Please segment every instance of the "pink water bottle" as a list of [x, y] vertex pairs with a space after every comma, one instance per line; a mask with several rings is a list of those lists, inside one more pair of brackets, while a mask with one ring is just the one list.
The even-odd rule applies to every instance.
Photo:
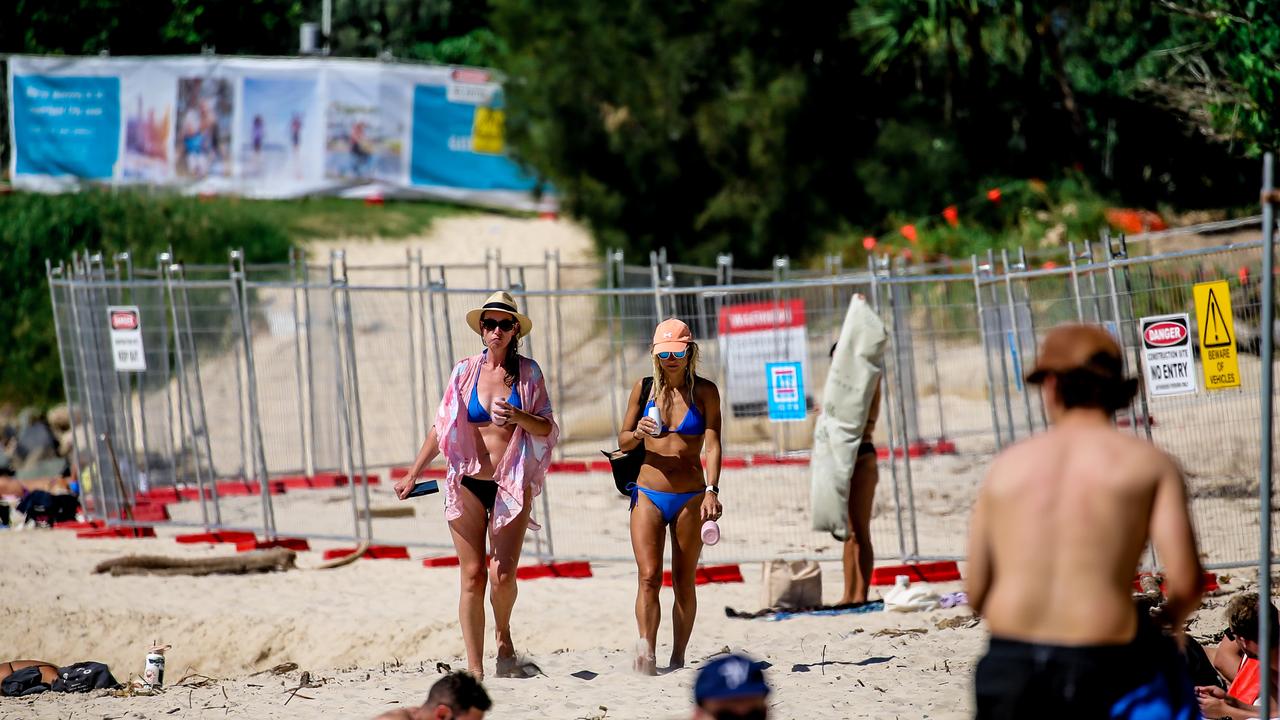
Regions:
[[703, 523], [701, 530], [701, 536], [705, 545], [711, 546], [717, 544], [720, 538], [720, 530], [717, 523], [713, 520], [708, 520]]

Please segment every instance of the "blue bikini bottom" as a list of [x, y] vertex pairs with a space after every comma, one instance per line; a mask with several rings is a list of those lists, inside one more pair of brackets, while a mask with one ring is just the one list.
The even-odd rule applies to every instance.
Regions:
[[631, 509], [634, 509], [638, 496], [637, 492], [643, 492], [648, 499], [661, 511], [665, 525], [669, 525], [674, 522], [680, 511], [688, 502], [691, 498], [704, 494], [705, 490], [686, 493], [674, 493], [654, 490], [631, 484]]

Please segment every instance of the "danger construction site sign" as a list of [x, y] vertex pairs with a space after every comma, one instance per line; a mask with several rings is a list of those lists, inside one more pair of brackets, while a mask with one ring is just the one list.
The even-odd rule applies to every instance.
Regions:
[[1211, 390], [1239, 387], [1240, 381], [1229, 285], [1225, 280], [1195, 284], [1193, 291], [1205, 388]]

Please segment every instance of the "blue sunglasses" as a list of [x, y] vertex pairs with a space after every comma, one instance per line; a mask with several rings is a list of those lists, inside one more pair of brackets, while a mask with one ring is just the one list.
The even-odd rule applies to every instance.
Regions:
[[658, 358], [665, 360], [673, 357], [677, 359], [683, 359], [687, 353], [686, 349], [681, 351], [671, 352], [661, 352], [657, 353]]

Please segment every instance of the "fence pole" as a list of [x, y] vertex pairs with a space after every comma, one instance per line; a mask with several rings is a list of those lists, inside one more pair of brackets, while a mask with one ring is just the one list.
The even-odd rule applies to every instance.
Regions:
[[[103, 256], [86, 252], [84, 264], [87, 283], [88, 311], [89, 322], [88, 329], [91, 341], [93, 363], [98, 389], [98, 405], [100, 412], [102, 428], [95, 425], [102, 454], [106, 452], [100, 435], [114, 436], [118, 430], [111, 394], [104, 376], [108, 372], [103, 356], [103, 349], [106, 345], [106, 340], [101, 334], [101, 316], [107, 307], [101, 301], [94, 282], [98, 280], [93, 264], [101, 262]], [[109, 518], [118, 517], [122, 506], [127, 500], [122, 488], [117, 484], [106, 482], [111, 477], [107, 476], [102, 484], [103, 490], [109, 501], [105, 504]], [[113, 513], [109, 499], [113, 494], [107, 489], [119, 490]], [[118, 378], [113, 376], [111, 382], [119, 393]], [[100, 461], [98, 469], [101, 475], [105, 475]], [[104, 266], [101, 280], [106, 281]]]
[[[1259, 487], [1260, 513], [1259, 598], [1259, 646], [1260, 678], [1270, 679], [1272, 658], [1270, 618], [1272, 588], [1271, 583], [1272, 548], [1272, 459], [1273, 441], [1272, 428], [1274, 399], [1273, 395], [1274, 295], [1274, 205], [1275, 201], [1273, 155], [1269, 152], [1264, 155], [1262, 208], [1263, 220], [1262, 314], [1261, 377], [1261, 439]], [[1260, 707], [1270, 710], [1271, 685], [1270, 681], [1261, 683]]]
[[[178, 386], [174, 379], [169, 347], [169, 324], [166, 318], [160, 322], [161, 340], [161, 367], [164, 374], [165, 417], [165, 429], [163, 441], [163, 450], [170, 459], [170, 484], [176, 487], [178, 478], [177, 457], [174, 442], [174, 406], [173, 393], [177, 391]], [[157, 257], [157, 277], [163, 279], [165, 275], [165, 268], [171, 259], [170, 253], [159, 253]], [[168, 314], [168, 304], [165, 288], [161, 287], [159, 293], [161, 313], [162, 318]]]
[[1068, 243], [1070, 273], [1070, 280], [1074, 298], [1078, 322], [1083, 323], [1084, 319], [1083, 305], [1080, 290], [1079, 274], [1077, 264], [1077, 256], [1074, 241]]
[[993, 430], [997, 450], [1003, 449], [1003, 439], [996, 399], [996, 391], [993, 366], [990, 352], [985, 311], [983, 305], [983, 290], [981, 282], [981, 272], [976, 253], [970, 257], [975, 293], [975, 301], [979, 330], [981, 338], [989, 392], [989, 400]]
[[612, 292], [615, 287], [613, 266], [615, 255], [613, 250], [609, 248], [606, 252], [606, 287], [610, 292], [606, 299], [605, 310], [607, 317], [610, 350], [609, 359], [610, 381], [609, 394], [611, 417], [611, 425], [615, 439], [620, 434], [618, 404], [619, 378], [617, 358], [621, 355], [617, 342], [615, 312], [615, 302], [619, 298]]
[[[899, 557], [904, 563], [908, 559], [905, 524], [897, 467], [897, 454], [898, 444], [896, 415], [887, 372], [882, 359], [880, 385], [882, 407], [887, 411], [889, 443], [889, 464], [899, 548]], [[868, 253], [868, 268], [870, 275], [870, 286], [872, 306], [883, 323], [882, 304], [880, 294], [879, 270], [876, 258]], [[902, 452], [905, 458], [905, 445]]]
[[[1094, 321], [1097, 324], [1102, 324], [1102, 318], [1101, 297], [1097, 285], [1097, 270], [1091, 267], [1089, 275], [1090, 285], [1090, 291], [1093, 299]], [[1086, 239], [1084, 243], [1089, 265], [1092, 266], [1095, 262], [1092, 242]]]
[[72, 262], [72, 276], [73, 282], [69, 290], [69, 301], [72, 317], [72, 324], [75, 329], [73, 343], [79, 367], [78, 372], [83, 381], [86, 404], [85, 420], [86, 448], [95, 448], [94, 459], [89, 469], [93, 484], [93, 491], [96, 495], [95, 512], [103, 519], [110, 517], [101, 466], [103, 453], [97, 439], [100, 419], [95, 409], [92, 384], [89, 369], [89, 362], [85, 349], [90, 343], [85, 341], [85, 322], [81, 317], [74, 280], [88, 279], [81, 271], [81, 259], [73, 255]]
[[297, 399], [299, 442], [299, 471], [309, 475], [307, 456], [306, 412], [304, 406], [304, 388], [303, 383], [304, 371], [302, 349], [302, 327], [299, 314], [297, 252], [292, 246], [289, 250], [289, 271], [291, 308], [293, 319], [293, 327], [295, 366], [295, 379]]
[[252, 452], [251, 464], [259, 486], [263, 513], [263, 531], [266, 540], [276, 539], [276, 530], [273, 504], [270, 493], [270, 484], [261, 429], [262, 424], [257, 401], [257, 381], [253, 355], [248, 306], [249, 300], [247, 291], [243, 249], [237, 249], [230, 252], [232, 267], [231, 279], [232, 301], [239, 321], [244, 352]]
[[1015, 363], [1013, 370], [1015, 384], [1023, 400], [1028, 435], [1034, 432], [1034, 423], [1029, 393], [1026, 391], [1022, 375], [1022, 365], [1024, 354], [1018, 320], [1018, 309], [1014, 298], [1012, 272], [1025, 270], [1025, 266], [1019, 265], [1010, 266], [1007, 248], [1001, 250], [1002, 264], [1005, 270], [1004, 282], [1010, 318], [1009, 330], [1005, 332], [1011, 357]]
[[[926, 295], [924, 304], [926, 328], [929, 341], [930, 363], [934, 377], [934, 385], [937, 408], [938, 426], [937, 442], [946, 439], [941, 379], [933, 314], [933, 304]], [[946, 280], [941, 283], [944, 294], [949, 284]], [[909, 285], [907, 289], [908, 307], [911, 303]]]
[[660, 275], [658, 253], [651, 251], [650, 256], [651, 282], [652, 286], [655, 311], [655, 325], [664, 319], [663, 306], [659, 288], [661, 280]]
[[[1009, 387], [1010, 376], [1008, 364], [1009, 358], [1005, 348], [1008, 340], [1004, 337], [1006, 325], [994, 278], [995, 258], [993, 249], [988, 249], [988, 261], [994, 280], [990, 283], [991, 301], [997, 320], [996, 338], [994, 346], [1000, 360], [1000, 365], [1002, 380], [1001, 389], [1004, 400], [1005, 417], [1010, 443], [1016, 441], [1016, 425], [1013, 414], [1011, 393]], [[1007, 276], [1009, 269], [1006, 258], [1006, 262], [1001, 271]]]
[[[176, 368], [178, 375], [178, 383], [180, 423], [183, 427], [181, 436], [184, 446], [188, 440], [185, 428], [185, 418], [189, 418], [192, 426], [190, 436], [191, 448], [190, 455], [193, 459], [194, 468], [203, 524], [207, 530], [210, 526], [207, 493], [204, 480], [196, 437], [194, 415], [188, 378], [185, 367], [182, 335], [178, 313], [177, 299], [173, 284], [173, 273], [177, 265], [170, 263], [163, 268], [164, 279], [168, 293], [174, 331]], [[186, 415], [181, 415], [184, 404], [186, 408]]]
[[[201, 424], [206, 454], [208, 460], [211, 479], [210, 486], [211, 500], [213, 505], [215, 522], [221, 527], [220, 498], [217, 487], [217, 472], [212, 452], [207, 409], [204, 394], [199, 359], [199, 352], [195, 342], [188, 290], [186, 282], [184, 265], [179, 263], [174, 266], [179, 274], [183, 300], [183, 310], [188, 340], [191, 347], [196, 399], [201, 412]], [[193, 440], [195, 442], [195, 419], [193, 409], [191, 417]], [[187, 403], [190, 407], [192, 400], [189, 394]]]
[[[893, 348], [893, 372], [896, 389], [894, 393], [898, 409], [897, 414], [903, 441], [903, 465], [907, 496], [906, 506], [911, 527], [912, 559], [919, 557], [919, 545], [911, 461], [911, 452], [913, 440], [908, 427], [905, 397], [907, 393], [907, 385], [906, 372], [903, 367], [904, 361], [900, 345], [902, 337], [909, 332], [909, 327], [900, 327], [900, 313], [897, 300], [898, 296], [898, 289], [893, 283], [894, 276], [892, 261], [887, 262], [889, 284], [887, 296], [892, 323], [891, 343]], [[913, 357], [905, 359], [913, 363]]]
[[[414, 435], [419, 421], [418, 404], [420, 392], [417, 383], [418, 375], [415, 371], [418, 363], [418, 354], [419, 338], [415, 338], [414, 303], [415, 270], [416, 266], [414, 254], [414, 250], [406, 247], [406, 296], [407, 312], [406, 316], [409, 359], [407, 368], [410, 392], [410, 417], [408, 426]], [[425, 395], [425, 386], [422, 394]]]
[[[1115, 324], [1115, 339], [1121, 347], [1123, 361], [1123, 346], [1125, 342], [1124, 324], [1119, 305], [1114, 260], [1122, 254], [1114, 250], [1109, 231], [1104, 229], [1105, 255], [1109, 296], [1113, 320]], [[1132, 430], [1136, 436], [1138, 433], [1138, 424], [1137, 413], [1131, 404], [1128, 409]]]
[[[426, 277], [426, 298], [428, 309], [427, 327], [430, 333], [438, 385], [441, 398], [445, 392], [446, 383], [444, 371], [445, 363], [441, 358], [441, 345], [437, 328], [435, 302], [435, 296], [438, 291], [444, 288], [443, 278], [438, 286], [430, 277], [430, 266], [424, 266], [422, 270]], [[451, 347], [446, 349], [446, 358], [451, 351]]]
[[[249, 421], [246, 417], [244, 396], [245, 390], [242, 378], [241, 353], [242, 351], [238, 344], [232, 343], [236, 384], [237, 419], [239, 443], [239, 475], [242, 481], [248, 481], [248, 476], [245, 461], [246, 454], [252, 457], [252, 450], [247, 450], [246, 431]], [[237, 292], [238, 282], [235, 268], [236, 250], [230, 250], [228, 258], [228, 277], [231, 284], [233, 294]], [[206, 434], [208, 431], [206, 416]], [[213, 461], [211, 456], [210, 460], [211, 466]]]
[[351, 409], [347, 401], [346, 385], [350, 377], [343, 357], [344, 353], [346, 328], [342, 328], [346, 315], [341, 310], [339, 302], [339, 291], [345, 284], [345, 266], [340, 277], [337, 264], [345, 258], [344, 250], [332, 250], [330, 254], [330, 289], [331, 310], [334, 326], [333, 348], [335, 364], [335, 381], [338, 403], [338, 412], [341, 428], [339, 437], [345, 440], [345, 452], [339, 451], [339, 462], [347, 474], [353, 520], [353, 538], [358, 541], [361, 537], [361, 522], [355, 477], [356, 469], [351, 414]]
[[[1141, 375], [1142, 371], [1142, 342], [1140, 325], [1133, 304], [1133, 294], [1129, 268], [1126, 264], [1121, 269], [1121, 276], [1124, 286], [1124, 292], [1129, 312], [1128, 316], [1130, 329], [1128, 336], [1133, 343], [1133, 354], [1134, 372]], [[1138, 396], [1142, 414], [1142, 425], [1147, 442], [1153, 442], [1153, 437], [1150, 413], [1145, 384], [1141, 383]], [[1126, 236], [1122, 234], [1120, 238], [1120, 257], [1128, 259]], [[1153, 568], [1158, 566], [1155, 563], [1155, 551], [1153, 545], [1152, 550]], [[1137, 430], [1137, 423], [1135, 422], [1135, 434]]]
[[[138, 437], [142, 452], [141, 457], [139, 483], [139, 489], [145, 490], [150, 487], [151, 478], [148, 435], [149, 429], [146, 414], [146, 395], [145, 380], [146, 376], [145, 371], [136, 377], [138, 405], [138, 420], [140, 427]], [[123, 280], [128, 286], [130, 304], [137, 306], [138, 302], [136, 290], [132, 284], [134, 274], [131, 252], [122, 252], [115, 256], [116, 260], [124, 263], [125, 273]], [[129, 396], [126, 404], [130, 419], [132, 416], [133, 399]], [[130, 385], [130, 394], [134, 391]], [[138, 311], [141, 315], [141, 306]], [[134, 379], [130, 377], [130, 382]]]
[[[68, 410], [68, 416], [71, 424], [72, 442], [72, 455], [75, 465], [75, 470], [70, 479], [78, 484], [85, 467], [81, 458], [77, 429], [76, 407], [71, 394], [66, 369], [66, 351], [62, 339], [62, 327], [59, 319], [57, 296], [55, 292], [55, 271], [50, 261], [46, 259], [46, 276], [49, 288], [54, 324], [56, 345], [58, 352], [60, 366], [63, 370], [61, 379]], [[82, 407], [80, 413], [83, 422], [88, 420]], [[56, 271], [58, 276], [64, 275], [61, 264]], [[72, 372], [75, 372], [74, 355], [72, 361]], [[72, 337], [74, 343], [78, 338]]]
[[310, 274], [311, 268], [304, 257], [301, 268], [302, 294], [306, 342], [305, 359], [307, 368], [306, 377], [306, 403], [309, 435], [307, 476], [315, 475], [316, 467], [317, 443], [315, 395], [315, 334], [312, 319], [313, 306], [311, 300]]
[[[1038, 345], [1034, 307], [1030, 287], [1030, 281], [1024, 277], [1021, 282], [1022, 292], [1021, 306], [1025, 307], [1031, 346], [1031, 355], [1026, 354], [1025, 348], [1020, 339], [1019, 346], [1022, 350], [1024, 363], [1029, 362], [1034, 363]], [[1033, 403], [1039, 410], [1038, 414], [1043, 428], [1048, 429], [1047, 413], [1041, 393], [1026, 391], [1027, 400]], [[1028, 270], [1029, 266], [1024, 248], [1019, 248], [1019, 263], [1024, 271]], [[1030, 429], [1034, 431], [1034, 427]]]

